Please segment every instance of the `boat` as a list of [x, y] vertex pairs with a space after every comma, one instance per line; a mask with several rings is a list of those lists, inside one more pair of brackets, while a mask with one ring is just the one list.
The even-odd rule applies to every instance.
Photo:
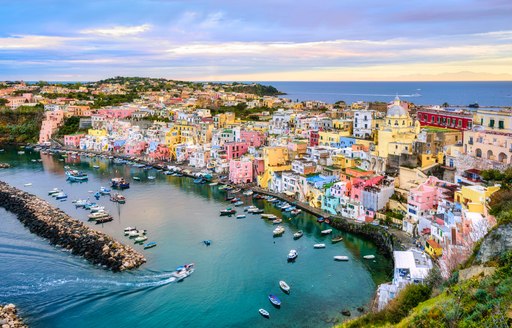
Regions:
[[242, 219], [246, 217], [246, 215], [244, 214], [239, 214], [241, 215], [237, 215], [236, 218], [238, 219]]
[[295, 209], [289, 212], [293, 215], [296, 215], [300, 213], [301, 213], [302, 210], [300, 209]]
[[134, 240], [135, 243], [141, 243], [147, 240], [148, 238], [148, 237], [143, 235], [143, 236], [136, 237]]
[[24, 186], [32, 186], [32, 183], [25, 183]]
[[208, 186], [217, 186], [218, 184], [218, 182], [213, 182], [208, 184], [210, 185]]
[[289, 253], [287, 257], [288, 262], [291, 262], [295, 260], [298, 256], [298, 252], [296, 250], [292, 249]]
[[194, 267], [194, 263], [189, 263], [191, 264], [184, 265], [177, 268], [171, 275], [176, 278], [176, 281], [180, 281], [184, 279], [194, 272], [195, 268]]
[[348, 256], [335, 256], [333, 257], [335, 261], [347, 261], [349, 260]]
[[332, 229], [325, 229], [327, 230], [322, 230], [321, 233], [322, 235], [326, 235], [331, 233], [332, 231]]
[[332, 244], [339, 242], [343, 240], [343, 237], [341, 236], [336, 236], [331, 239], [331, 243], [334, 243]]
[[211, 240], [204, 240], [203, 242], [206, 246], [210, 246], [211, 244]]
[[104, 211], [104, 207], [103, 206], [95, 205], [93, 207], [92, 205], [89, 209], [91, 213], [99, 212], [100, 211]]
[[290, 287], [285, 281], [281, 280], [280, 282], [279, 280], [279, 285], [282, 290], [286, 293], [289, 293], [291, 288]]
[[296, 209], [296, 207], [292, 206], [289, 207], [285, 209], [286, 212], [290, 212]]
[[48, 195], [51, 196], [58, 194], [58, 193], [62, 191], [58, 188], [53, 188], [52, 190], [48, 191]]
[[33, 162], [37, 162], [37, 160], [35, 159], [30, 160]]
[[130, 187], [130, 184], [123, 178], [113, 178], [111, 181], [111, 186], [114, 188], [122, 189], [126, 189]]
[[254, 214], [260, 214], [264, 212], [264, 210], [263, 209], [255, 208], [249, 208], [247, 212]]
[[362, 257], [365, 259], [369, 259], [367, 260], [375, 259], [375, 255], [366, 255]]
[[220, 213], [221, 216], [230, 215], [232, 215], [236, 213], [236, 210], [235, 210], [231, 208], [226, 208], [225, 210], [221, 210]]
[[75, 205], [78, 209], [78, 207], [83, 207], [89, 202], [86, 200], [79, 199], [75, 201], [74, 200]]
[[233, 204], [233, 205], [237, 207], [240, 206], [242, 206], [244, 204], [243, 201], [238, 201]]
[[97, 224], [100, 224], [108, 222], [113, 221], [113, 220], [112, 216], [106, 216], [108, 217], [103, 217], [95, 220], [96, 225]]
[[138, 181], [142, 180], [139, 178], [141, 177], [136, 176], [135, 177], [134, 175], [133, 180]]
[[324, 222], [324, 218], [322, 217], [318, 218], [317, 219], [318, 224], [319, 223], [323, 223]]
[[152, 248], [157, 246], [157, 243], [155, 242], [150, 242], [146, 244], [144, 244], [144, 249], [147, 249]]
[[253, 205], [248, 206], [244, 207], [244, 211], [247, 212], [250, 210], [257, 209], [257, 207]]
[[281, 226], [277, 226], [273, 231], [273, 235], [275, 236], [279, 236], [283, 234], [285, 232], [285, 228]]
[[249, 191], [244, 191], [243, 194], [245, 196], [249, 196], [253, 195], [253, 191], [251, 190], [247, 190]]
[[268, 296], [269, 300], [273, 305], [277, 307], [281, 306], [281, 302], [278, 297], [272, 294], [271, 294], [269, 295]]
[[113, 195], [111, 195], [110, 200], [114, 202], [116, 202], [120, 204], [124, 204], [126, 201], [126, 197], [118, 193], [117, 193]]
[[280, 206], [281, 211], [285, 211], [292, 206], [290, 204], [287, 204], [283, 205], [281, 208]]
[[18, 154], [21, 155], [25, 154], [25, 151], [18, 151]]
[[138, 230], [134, 229], [136, 230], [132, 230], [125, 232], [125, 236], [126, 235], [130, 238], [132, 238], [142, 236], [146, 234], [146, 230]]
[[266, 318], [269, 318], [270, 316], [269, 312], [264, 309], [260, 308], [258, 311], [260, 314], [261, 315]]
[[276, 215], [272, 214], [261, 214], [261, 218], [267, 219], [270, 220], [274, 220], [278, 218]]
[[109, 215], [109, 213], [104, 211], [99, 211], [88, 215], [88, 218], [91, 220], [96, 220], [104, 217], [108, 217]]
[[197, 178], [192, 181], [196, 184], [200, 184], [205, 183], [202, 181], [204, 181], [202, 177], [198, 178]]
[[68, 181], [84, 181], [88, 180], [88, 175], [85, 173], [80, 171], [74, 170], [69, 170], [65, 173]]
[[230, 199], [228, 198], [226, 199], [231, 201], [231, 203], [235, 203], [240, 201], [240, 198], [232, 198]]
[[313, 247], [318, 249], [321, 248], [325, 248], [326, 246], [325, 244], [321, 243], [320, 244], [316, 244], [312, 245], [315, 246]]
[[148, 176], [148, 180], [153, 180], [157, 178], [154, 176]]
[[301, 230], [297, 231], [297, 232], [293, 234], [293, 238], [296, 239], [298, 239], [302, 237], [303, 236], [303, 232], [304, 231]]
[[93, 165], [94, 170], [95, 169], [99, 169], [101, 167], [98, 165]]
[[100, 187], [100, 192], [102, 195], [106, 195], [111, 193], [111, 189], [104, 187]]
[[124, 230], [125, 235], [127, 235], [130, 231], [134, 231], [138, 229], [135, 227], [126, 227]]
[[55, 198], [58, 200], [67, 199], [68, 196], [63, 192], [58, 192], [60, 193], [55, 194]]
[[98, 192], [97, 191], [94, 195], [94, 197], [98, 200], [101, 196], [102, 195]]
[[278, 224], [282, 223], [282, 219], [278, 218], [272, 221], [273, 224]]

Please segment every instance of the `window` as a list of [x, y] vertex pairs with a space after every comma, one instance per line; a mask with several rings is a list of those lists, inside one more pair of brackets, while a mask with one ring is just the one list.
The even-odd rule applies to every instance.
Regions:
[[431, 123], [435, 123], [435, 118], [433, 115], [431, 118]]
[[495, 120], [493, 119], [491, 119], [489, 125], [489, 127], [493, 128], [494, 126]]
[[498, 128], [500, 129], [504, 129], [504, 121], [501, 120], [497, 123], [499, 123]]
[[462, 121], [460, 118], [458, 121], [458, 126], [461, 127], [462, 125]]

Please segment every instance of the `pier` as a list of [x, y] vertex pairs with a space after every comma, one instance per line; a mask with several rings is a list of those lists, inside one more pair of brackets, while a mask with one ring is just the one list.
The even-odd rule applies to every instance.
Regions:
[[134, 269], [146, 262], [145, 257], [129, 246], [124, 245], [105, 234], [90, 228], [80, 221], [72, 218], [61, 210], [54, 207], [47, 202], [31, 194], [13, 187], [0, 180], [0, 206], [17, 215], [18, 220], [24, 224], [31, 232], [48, 240], [53, 245], [60, 246], [71, 251], [72, 254], [82, 256], [93, 264], [104, 266], [113, 271], [122, 271]]

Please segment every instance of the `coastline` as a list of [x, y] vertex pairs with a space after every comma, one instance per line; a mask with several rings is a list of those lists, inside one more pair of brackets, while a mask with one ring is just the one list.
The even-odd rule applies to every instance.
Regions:
[[28, 327], [18, 315], [16, 306], [13, 304], [7, 304], [5, 305], [0, 305], [0, 327], [5, 328], [26, 328]]

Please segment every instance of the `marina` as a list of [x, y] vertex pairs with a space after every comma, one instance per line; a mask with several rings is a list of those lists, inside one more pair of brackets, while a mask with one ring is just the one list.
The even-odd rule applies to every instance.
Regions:
[[[42, 258], [34, 267], [22, 258], [0, 255], [0, 260], [18, 266], [17, 272], [31, 272], [27, 284], [45, 277], [46, 284], [26, 291], [20, 290], [15, 278], [8, 270], [0, 268], [0, 273], [6, 278], [6, 284], [0, 287], [0, 295], [9, 295], [10, 300], [34, 315], [27, 318], [28, 322], [37, 322], [36, 327], [66, 327], [66, 318], [78, 315], [90, 322], [112, 325], [133, 322], [114, 309], [123, 308], [136, 314], [134, 304], [143, 304], [147, 308], [153, 308], [152, 301], [158, 299], [157, 313], [151, 318], [136, 315], [136, 320], [144, 325], [154, 325], [154, 320], [172, 325], [183, 324], [198, 326], [206, 312], [214, 318], [223, 318], [223, 324], [272, 326], [278, 324], [285, 326], [292, 318], [300, 320], [302, 327], [329, 327], [334, 320], [342, 320], [340, 309], [364, 306], [370, 301], [377, 284], [387, 280], [392, 264], [378, 253], [374, 243], [337, 230], [335, 235], [343, 235], [344, 241], [316, 253], [311, 244], [330, 242], [331, 236], [323, 236], [320, 232], [330, 227], [316, 222], [316, 217], [307, 213], [295, 215], [282, 211], [267, 200], [243, 197], [244, 206], [238, 208], [247, 216], [244, 220], [219, 216], [219, 211], [233, 205], [225, 200], [226, 192], [208, 184], [195, 184], [191, 178], [165, 175], [155, 170], [149, 170], [157, 179], [149, 183], [143, 180], [122, 193], [129, 201], [122, 205], [110, 201], [110, 195], [102, 196], [94, 202], [112, 216], [113, 221], [103, 224], [88, 221], [89, 212], [69, 201], [59, 202], [48, 191], [64, 191], [70, 199], [85, 200], [116, 177], [123, 177], [130, 183], [131, 176], [146, 175], [146, 170], [128, 165], [109, 163], [109, 159], [100, 159], [102, 170], [95, 170], [89, 157], [79, 159], [67, 158], [64, 163], [52, 156], [30, 152], [13, 160], [10, 150], [0, 156], [0, 161], [13, 163], [13, 169], [0, 172], [0, 179], [27, 189], [93, 228], [104, 232], [143, 253], [148, 261], [139, 269], [128, 274], [115, 275], [75, 259], [72, 255], [56, 250], [42, 241], [35, 240], [8, 212], [6, 232], [0, 235], [0, 247], [11, 248], [20, 243], [30, 243], [37, 252], [48, 252], [48, 258]], [[286, 231], [281, 238], [274, 238], [272, 220], [261, 220], [259, 214], [251, 213], [250, 209], [256, 209], [283, 219], [281, 224]], [[198, 269], [176, 286], [173, 273], [178, 264], [194, 262]], [[88, 183], [66, 183], [64, 165], [86, 172], [88, 176]], [[141, 230], [146, 229], [147, 240], [134, 245], [135, 239], [125, 235], [125, 231]], [[279, 283], [281, 279], [294, 288], [292, 297], [282, 298]], [[284, 302], [277, 313], [266, 298], [270, 292]], [[337, 265], [332, 258], [339, 254], [352, 254], [349, 265]], [[292, 265], [285, 260], [291, 248], [300, 253], [300, 259]], [[237, 283], [242, 276], [249, 284], [236, 293], [231, 292], [232, 283]], [[61, 302], [68, 299], [71, 305], [54, 312], [48, 302]], [[170, 314], [171, 307], [163, 306], [183, 300], [187, 299], [182, 309]], [[103, 301], [82, 303], [78, 300], [95, 293]], [[272, 319], [263, 320], [257, 311], [264, 306]], [[37, 167], [29, 166], [30, 159], [42, 157], [42, 165]], [[375, 262], [364, 260], [360, 254], [376, 254]], [[232, 298], [221, 302], [214, 300], [230, 291]], [[310, 302], [322, 302], [323, 308], [310, 310]], [[302, 238], [295, 240], [293, 235], [300, 230], [304, 233]], [[202, 240], [214, 240], [210, 247], [206, 247]], [[234, 263], [240, 268], [235, 272], [228, 270]], [[28, 188], [22, 184], [30, 179], [34, 184]], [[265, 263], [266, 269], [262, 273], [257, 263]], [[27, 303], [24, 292], [31, 294], [31, 302]], [[98, 315], [98, 311], [108, 311], [110, 316]], [[312, 285], [308, 278], [313, 275], [317, 277]], [[232, 316], [234, 308], [243, 315]], [[79, 321], [76, 327], [84, 327]], [[246, 254], [255, 254], [250, 259]], [[319, 265], [324, 269], [318, 273]]]

